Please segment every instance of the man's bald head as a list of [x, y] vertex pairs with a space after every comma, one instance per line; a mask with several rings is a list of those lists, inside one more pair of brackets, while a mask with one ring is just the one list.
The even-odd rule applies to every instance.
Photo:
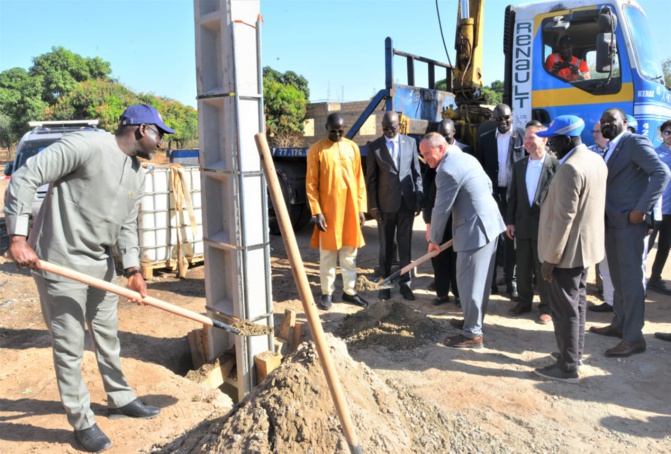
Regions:
[[444, 137], [448, 144], [454, 144], [455, 140], [455, 126], [453, 120], [449, 119], [443, 119], [439, 124], [437, 132]]
[[387, 138], [392, 139], [398, 134], [399, 128], [399, 121], [398, 114], [394, 111], [387, 111], [383, 116], [382, 121], [382, 125], [383, 133]]
[[328, 132], [328, 137], [331, 141], [336, 142], [341, 141], [344, 135], [345, 123], [344, 116], [340, 113], [332, 113], [327, 117], [326, 128]]

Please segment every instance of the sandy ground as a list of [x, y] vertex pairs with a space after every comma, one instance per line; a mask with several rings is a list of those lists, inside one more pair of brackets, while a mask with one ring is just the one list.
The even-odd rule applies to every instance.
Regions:
[[[621, 360], [605, 358], [602, 352], [616, 344], [616, 339], [587, 334], [585, 360], [578, 386], [545, 382], [532, 375], [532, 369], [550, 363], [549, 353], [556, 349], [552, 327], [535, 323], [535, 313], [515, 319], [506, 313], [514, 304], [502, 296], [493, 295], [485, 322], [485, 348], [476, 352], [445, 348], [440, 341], [451, 332], [447, 319], [460, 316], [460, 310], [452, 303], [437, 308], [430, 305], [433, 295], [425, 290], [433, 278], [429, 262], [420, 267], [413, 283], [418, 299], [407, 306], [432, 319], [436, 332], [406, 349], [387, 348], [383, 342], [349, 343], [350, 355], [383, 381], [392, 380], [416, 399], [437, 409], [453, 423], [451, 436], [462, 441], [450, 449], [454, 452], [670, 452], [671, 448], [671, 389], [668, 379], [671, 344], [652, 338], [655, 331], [671, 332], [671, 298], [651, 292], [647, 296], [645, 334], [648, 345], [647, 353]], [[183, 377], [191, 366], [186, 333], [200, 327], [192, 322], [152, 308], [121, 301], [119, 311], [122, 361], [129, 381], [146, 402], [163, 408], [160, 417], [150, 421], [110, 420], [105, 417], [106, 401], [90, 344], [84, 357], [83, 374], [92, 395], [92, 406], [100, 426], [114, 442], [109, 453], [148, 452], [192, 431], [199, 423], [224, 417], [232, 405], [229, 399]], [[59, 403], [48, 335], [41, 316], [36, 289], [29, 275], [0, 257], [0, 445], [9, 453], [49, 452], [58, 453], [75, 452], [79, 449]], [[205, 312], [204, 266], [192, 268], [185, 279], [177, 279], [171, 274], [157, 272], [148, 284], [150, 295], [198, 312]], [[280, 236], [272, 238], [273, 294], [276, 315], [288, 308], [303, 312]], [[377, 257], [377, 234], [373, 221], [363, 231], [368, 244], [359, 251], [358, 265], [361, 273], [372, 279]], [[297, 235], [314, 295], [319, 296], [317, 251], [307, 247], [311, 231], [304, 229]], [[330, 312], [320, 312], [326, 332], [336, 332], [348, 315], [362, 311], [358, 307], [336, 302]], [[424, 224], [416, 219], [413, 257], [425, 253]], [[588, 326], [608, 323], [611, 315], [588, 312]], [[368, 452], [385, 452], [370, 439], [361, 439]], [[375, 303], [375, 292], [368, 292], [365, 297]], [[356, 418], [359, 426], [374, 422]], [[340, 302], [340, 286], [335, 299]]]

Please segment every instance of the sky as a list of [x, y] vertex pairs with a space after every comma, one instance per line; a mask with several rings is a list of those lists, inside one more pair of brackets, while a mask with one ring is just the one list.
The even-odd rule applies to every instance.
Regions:
[[[0, 72], [15, 67], [30, 68], [33, 58], [60, 46], [85, 57], [99, 57], [111, 63], [112, 76], [134, 91], [168, 97], [197, 108], [193, 0], [0, 0]], [[402, 51], [447, 63], [437, 17], [435, 0], [261, 0], [260, 6], [264, 21], [262, 33], [263, 64], [282, 72], [291, 70], [305, 77], [309, 83], [311, 102], [367, 100], [384, 86], [384, 41], [387, 36], [392, 38], [394, 47]], [[510, 1], [486, 0], [484, 38], [483, 76], [486, 84], [503, 79], [503, 13]], [[667, 0], [638, 0], [650, 20], [660, 61], [671, 57], [671, 49], [665, 41], [669, 13]], [[458, 0], [437, 0], [450, 59], [454, 60], [454, 35]], [[405, 83], [405, 62], [397, 58], [395, 65], [398, 83]], [[416, 70], [417, 85], [426, 85], [427, 77], [420, 64]]]

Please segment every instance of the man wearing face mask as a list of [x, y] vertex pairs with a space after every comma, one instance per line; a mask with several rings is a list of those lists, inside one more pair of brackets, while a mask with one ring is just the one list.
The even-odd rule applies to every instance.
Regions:
[[645, 291], [643, 279], [642, 259], [645, 247], [645, 241], [653, 208], [669, 181], [671, 174], [654, 149], [651, 142], [645, 137], [627, 132], [626, 114], [620, 109], [612, 107], [603, 113], [600, 120], [602, 135], [610, 141], [605, 157], [608, 168], [606, 200], [606, 254], [614, 290], [613, 309], [614, 315], [610, 325], [602, 327], [591, 326], [590, 332], [622, 339], [615, 347], [604, 352], [607, 357], [626, 357], [646, 351], [646, 343], [643, 337]]
[[359, 149], [353, 141], [344, 138], [345, 120], [341, 113], [333, 113], [328, 116], [326, 126], [329, 135], [309, 148], [307, 159], [306, 194], [313, 216], [314, 230], [309, 247], [320, 248], [320, 263], [321, 295], [319, 307], [325, 310], [331, 309], [335, 287], [337, 261], [339, 257], [343, 280], [343, 301], [365, 307], [369, 305], [355, 290], [357, 270], [356, 265], [357, 249], [365, 244], [361, 229], [365, 223], [366, 201], [366, 190]]
[[[368, 211], [380, 227], [380, 272], [385, 277], [391, 274], [393, 242], [397, 238], [400, 268], [407, 265], [411, 262], [411, 250], [412, 230], [414, 218], [420, 212], [422, 203], [422, 183], [416, 141], [408, 136], [399, 133], [399, 120], [397, 112], [389, 111], [384, 114], [382, 121], [383, 136], [368, 144], [366, 183], [367, 187]], [[410, 273], [405, 273], [399, 278], [400, 292], [405, 300], [415, 300], [411, 285]], [[377, 296], [383, 300], [390, 299], [390, 289], [382, 289]]]
[[[19, 268], [31, 268], [38, 289], [44, 319], [51, 335], [55, 369], [61, 400], [76, 438], [87, 451], [99, 452], [110, 447], [111, 442], [95, 423], [94, 414], [90, 408], [90, 396], [80, 373], [84, 349], [85, 325], [89, 328], [108, 401], [108, 416], [113, 419], [127, 417], [149, 419], [159, 414], [159, 408], [146, 405], [139, 400], [126, 381], [120, 365], [117, 312], [118, 296], [74, 281], [39, 270], [39, 258], [114, 283], [117, 278], [110, 248], [115, 245], [120, 253], [130, 289], [146, 297], [146, 285], [140, 273], [137, 218], [144, 187], [145, 173], [137, 158], [150, 159], [161, 143], [163, 134], [175, 132], [165, 125], [156, 109], [148, 105], [140, 104], [128, 107], [121, 117], [119, 127], [114, 135], [98, 131], [84, 131], [66, 134], [58, 141], [27, 161], [25, 165], [14, 174], [9, 184], [4, 212], [10, 241], [9, 253]], [[49, 188], [28, 240], [28, 220], [36, 188], [49, 182]]]
[[[513, 164], [523, 158], [526, 154], [523, 144], [525, 131], [521, 128], [513, 128], [511, 108], [505, 104], [499, 104], [494, 110], [494, 119], [497, 125], [496, 129], [486, 131], [479, 138], [475, 156], [479, 161], [492, 182], [493, 194], [498, 206], [501, 216], [506, 218], [509, 189], [512, 184]], [[503, 263], [505, 281], [507, 294], [511, 300], [517, 301], [518, 294], [515, 270], [515, 258], [514, 241], [506, 237], [500, 240], [497, 252], [497, 262]], [[499, 293], [496, 284], [495, 272], [492, 284], [492, 293]]]

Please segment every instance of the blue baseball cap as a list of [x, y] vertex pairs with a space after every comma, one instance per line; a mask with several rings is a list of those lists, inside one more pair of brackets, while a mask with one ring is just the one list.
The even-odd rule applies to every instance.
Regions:
[[572, 115], [562, 115], [555, 118], [550, 124], [547, 130], [535, 132], [537, 136], [542, 137], [568, 136], [575, 137], [580, 136], [581, 133], [585, 126], [584, 121], [579, 117]]
[[128, 107], [121, 116], [119, 120], [122, 126], [129, 125], [152, 124], [157, 126], [163, 133], [173, 134], [175, 131], [165, 125], [158, 111], [152, 106], [145, 104], [136, 104]]
[[637, 133], [637, 130], [638, 126], [637, 121], [634, 117], [630, 115], [626, 115], [627, 121], [627, 126], [628, 128], [632, 128], [634, 131], [634, 133]]

